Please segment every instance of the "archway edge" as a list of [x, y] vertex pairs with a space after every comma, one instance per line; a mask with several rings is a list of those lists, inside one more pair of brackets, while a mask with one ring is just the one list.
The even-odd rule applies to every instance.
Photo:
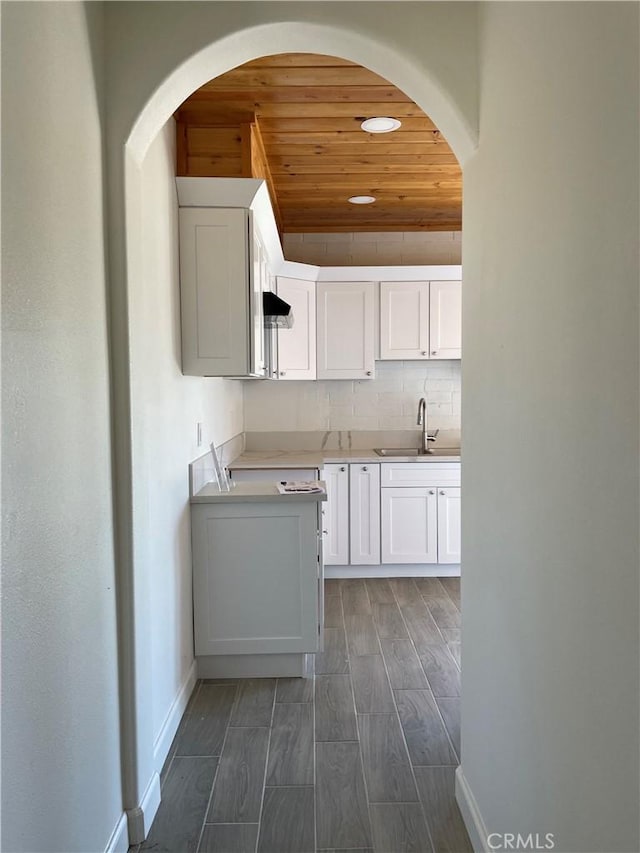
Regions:
[[441, 131], [462, 167], [477, 147], [477, 133], [472, 130], [445, 87], [426, 67], [416, 65], [392, 47], [379, 40], [339, 27], [296, 21], [288, 21], [252, 26], [222, 37], [196, 52], [173, 70], [154, 91], [133, 125], [126, 144], [127, 153], [137, 164], [142, 162], [150, 145], [173, 112], [197, 89], [210, 80], [244, 63], [264, 56], [290, 52], [317, 53], [347, 59], [367, 67], [401, 89], [427, 113]]

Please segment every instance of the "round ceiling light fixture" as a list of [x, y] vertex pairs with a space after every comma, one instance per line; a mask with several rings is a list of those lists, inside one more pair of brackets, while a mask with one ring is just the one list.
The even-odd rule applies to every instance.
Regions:
[[348, 198], [348, 202], [355, 204], [369, 204], [375, 202], [376, 198], [372, 196], [366, 195], [356, 195]]
[[366, 132], [373, 133], [386, 133], [396, 130], [401, 127], [401, 122], [395, 118], [387, 117], [374, 117], [367, 119], [361, 123], [361, 129]]

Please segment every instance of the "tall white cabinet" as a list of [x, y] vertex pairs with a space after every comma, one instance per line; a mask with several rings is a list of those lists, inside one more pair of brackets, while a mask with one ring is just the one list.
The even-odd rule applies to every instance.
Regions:
[[317, 379], [364, 379], [373, 378], [375, 371], [374, 331], [375, 327], [375, 287], [373, 282], [318, 282], [317, 287]]
[[322, 476], [326, 484], [327, 496], [327, 501], [323, 508], [323, 552], [325, 565], [341, 565], [349, 563], [349, 470], [347, 465], [328, 464], [323, 467]]

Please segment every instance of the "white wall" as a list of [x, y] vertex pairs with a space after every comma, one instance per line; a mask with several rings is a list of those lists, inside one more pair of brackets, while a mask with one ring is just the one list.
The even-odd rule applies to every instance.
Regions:
[[[169, 712], [189, 674], [193, 656], [190, 526], [187, 463], [204, 453], [212, 439], [218, 445], [243, 431], [242, 382], [182, 376], [181, 369], [181, 347], [178, 251], [178, 209], [175, 182], [175, 126], [172, 118], [157, 138], [142, 165], [142, 275], [130, 295], [131, 329], [134, 492], [134, 537], [136, 565], [151, 579], [149, 587], [152, 717], [153, 740], [157, 740]], [[196, 445], [196, 422], [203, 422], [203, 446]]]
[[338, 232], [332, 233], [320, 232], [283, 234], [283, 250], [286, 260], [323, 266], [366, 265], [397, 265], [432, 264], [436, 265], [461, 264], [462, 236], [461, 231], [397, 232]]
[[110, 452], [109, 377], [106, 322], [101, 140], [102, 56], [102, 10], [99, 4], [51, 3], [8, 3], [2, 9], [3, 500], [2, 663], [2, 849], [8, 851], [103, 851], [121, 814], [116, 628]]
[[554, 833], [557, 851], [638, 851], [638, 829], [638, 185], [638, 3], [499, 3], [483, 5], [480, 90], [482, 139], [478, 153], [465, 169], [463, 448], [463, 651], [462, 768], [489, 832]]
[[244, 381], [245, 426], [246, 432], [303, 430], [308, 431], [341, 430], [402, 430], [417, 429], [417, 402], [423, 395], [428, 402], [428, 429], [458, 430], [460, 426], [460, 361], [419, 362], [415, 361], [376, 361], [376, 377], [371, 380], [350, 380], [286, 381], [270, 382]]

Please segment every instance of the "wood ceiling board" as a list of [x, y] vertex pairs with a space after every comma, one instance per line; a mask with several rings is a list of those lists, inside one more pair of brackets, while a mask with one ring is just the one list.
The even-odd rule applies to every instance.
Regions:
[[248, 98], [242, 98], [242, 93], [235, 92], [232, 98], [226, 99], [214, 95], [201, 98], [196, 93], [177, 110], [175, 115], [195, 115], [199, 112], [217, 114], [226, 111], [243, 113], [253, 109], [260, 118], [289, 118], [294, 119], [334, 117], [347, 119], [362, 118], [392, 113], [392, 116], [402, 121], [409, 118], [417, 118], [430, 121], [415, 103], [408, 101], [404, 102], [384, 100], [380, 102], [372, 102], [365, 99], [358, 101], [340, 101], [336, 102], [311, 100], [275, 102], [259, 98], [255, 102]]
[[[271, 117], [259, 116], [261, 127], [263, 133], [324, 133], [341, 134], [347, 132], [363, 133], [360, 126], [363, 120], [367, 117], [367, 113], [363, 115], [344, 117], [331, 115], [312, 117]], [[418, 132], [423, 134], [437, 132], [437, 128], [431, 120], [426, 117], [404, 117], [399, 119], [402, 123], [402, 132]]]
[[385, 104], [388, 110], [389, 104], [409, 103], [417, 115], [424, 114], [404, 93], [388, 84], [381, 86], [338, 87], [306, 86], [294, 87], [288, 86], [253, 88], [242, 89], [238, 88], [208, 88], [210, 84], [206, 84], [198, 90], [179, 109], [188, 108], [188, 104], [210, 102], [225, 102], [254, 103], [260, 105], [284, 103], [295, 104], [313, 103], [320, 104], [337, 102], [352, 103], [375, 102]]
[[338, 190], [342, 187], [352, 185], [369, 186], [379, 188], [412, 189], [418, 187], [446, 189], [460, 191], [462, 187], [462, 178], [452, 174], [442, 174], [438, 177], [436, 172], [417, 173], [344, 174], [327, 171], [322, 174], [278, 174], [277, 183], [283, 192], [308, 191]]
[[311, 166], [325, 165], [330, 166], [346, 166], [350, 164], [366, 166], [384, 164], [390, 167], [401, 165], [406, 166], [419, 165], [440, 167], [441, 166], [456, 166], [460, 174], [461, 171], [454, 154], [448, 154], [439, 153], [390, 155], [377, 153], [354, 156], [350, 147], [348, 157], [344, 154], [337, 155], [324, 154], [314, 151], [310, 154], [301, 154], [296, 153], [285, 156], [273, 156], [269, 158], [272, 165], [302, 166], [306, 165]]
[[289, 53], [285, 54], [277, 54], [258, 58], [244, 64], [244, 68], [279, 67], [304, 67], [309, 66], [313, 67], [322, 66], [357, 66], [357, 63], [338, 57], [308, 53]]
[[373, 72], [361, 66], [314, 66], [282, 67], [254, 66], [248, 64], [236, 68], [205, 84], [199, 91], [214, 92], [218, 91], [247, 90], [252, 91], [286, 87], [324, 89], [351, 89], [361, 87], [389, 87], [389, 82]]
[[367, 164], [329, 165], [323, 166], [321, 160], [311, 165], [279, 165], [270, 160], [272, 175], [294, 176], [302, 182], [314, 180], [318, 175], [331, 176], [384, 174], [407, 175], [422, 175], [430, 181], [451, 180], [461, 182], [461, 176], [459, 166], [445, 164], [432, 166], [422, 165], [408, 165], [402, 164], [390, 166], [386, 163], [386, 159], [380, 158], [378, 162]]
[[[394, 223], [373, 221], [357, 223], [357, 232], [395, 232], [418, 231], [430, 232], [447, 231], [460, 231], [462, 227], [461, 219], [448, 221], [419, 223], [415, 221], [408, 223]], [[298, 221], [285, 224], [285, 233], [343, 233], [353, 231], [353, 228], [346, 228], [342, 225], [326, 224], [321, 228], [314, 222], [312, 226], [302, 225]]]
[[401, 149], [404, 144], [421, 145], [427, 150], [435, 148], [449, 154], [451, 150], [446, 141], [439, 136], [439, 131], [409, 132], [396, 131], [393, 135], [393, 140], [386, 134], [369, 134], [360, 130], [352, 131], [317, 131], [295, 132], [284, 131], [263, 133], [265, 145], [269, 147], [277, 146], [284, 150], [302, 145], [368, 145], [374, 148], [392, 145]]

